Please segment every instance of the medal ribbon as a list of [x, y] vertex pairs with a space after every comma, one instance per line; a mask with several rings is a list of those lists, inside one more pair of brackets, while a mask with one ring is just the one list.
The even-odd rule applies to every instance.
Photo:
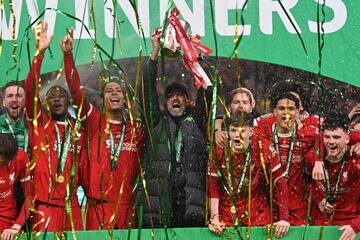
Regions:
[[[287, 178], [288, 178], [290, 166], [291, 164], [293, 154], [295, 142], [295, 135], [297, 126], [295, 126], [292, 132], [290, 141], [290, 145], [286, 161], [286, 168], [282, 176], [284, 176]], [[276, 151], [280, 161], [281, 161], [280, 149], [278, 135], [278, 129], [276, 125], [275, 126], [273, 130], [274, 134], [273, 135], [273, 139]]]
[[[247, 149], [245, 154], [244, 152], [245, 158], [244, 167], [243, 167], [239, 182], [238, 188], [237, 191], [239, 193], [243, 186], [247, 170], [250, 161], [252, 145], [251, 141], [249, 142], [249, 146]], [[229, 195], [230, 197], [231, 193], [232, 188], [233, 190], [231, 178], [231, 173], [233, 166], [234, 165], [230, 163], [230, 159], [226, 159], [226, 153], [224, 156], [226, 164], [227, 180], [229, 189], [227, 189], [227, 186], [224, 186], [226, 191]]]
[[342, 171], [343, 173], [343, 170], [348, 158], [348, 154], [347, 149], [343, 157], [341, 166], [336, 178], [335, 186], [332, 188], [330, 184], [330, 180], [328, 176], [328, 170], [325, 163], [324, 167], [325, 175], [324, 173], [326, 192], [327, 192], [326, 197], [326, 201], [333, 205], [335, 201], [339, 191], [339, 187]]
[[175, 144], [175, 154], [176, 162], [179, 163], [180, 163], [181, 159], [181, 151], [183, 139], [183, 135], [180, 129], [179, 129], [176, 135]]
[[242, 188], [244, 181], [247, 169], [248, 165], [249, 166], [251, 155], [252, 146], [252, 142], [250, 140], [249, 145], [249, 146], [246, 152], [244, 167], [244, 168], [242, 172], [239, 184], [238, 191], [239, 192]]
[[[71, 134], [72, 132], [71, 127], [69, 122], [68, 126], [69, 124], [69, 129], [66, 129], [66, 124], [65, 127], [64, 134], [66, 134], [65, 141], [65, 142], [63, 145], [60, 137], [60, 132], [59, 128], [55, 122], [56, 137], [57, 153], [59, 162], [58, 165], [57, 174], [65, 172], [64, 171], [64, 170], [67, 158], [69, 152], [69, 148], [71, 139]], [[76, 151], [74, 148], [73, 151]]]
[[117, 146], [115, 151], [114, 137], [112, 132], [110, 128], [109, 134], [110, 142], [110, 153], [111, 165], [111, 169], [112, 171], [116, 169], [117, 165], [117, 162], [121, 152], [124, 141], [125, 133], [126, 129], [126, 125], [124, 124], [123, 123], [121, 135]]

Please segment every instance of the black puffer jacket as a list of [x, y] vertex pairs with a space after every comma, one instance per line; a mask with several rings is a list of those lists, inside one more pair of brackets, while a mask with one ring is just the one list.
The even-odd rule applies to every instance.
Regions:
[[[141, 187], [141, 192], [139, 200], [140, 211], [143, 211], [143, 227], [151, 227], [151, 219], [155, 227], [187, 227], [204, 226], [205, 202], [206, 193], [205, 174], [208, 155], [207, 146], [207, 142], [203, 131], [206, 120], [203, 101], [197, 100], [196, 106], [193, 114], [186, 113], [182, 116], [178, 118], [171, 117], [167, 110], [160, 112], [158, 104], [158, 96], [155, 88], [157, 72], [157, 62], [150, 60], [149, 61], [143, 73], [144, 83], [145, 110], [149, 124], [153, 123], [153, 134], [147, 138], [147, 142], [145, 148], [143, 162], [146, 184], [146, 188], [149, 198], [150, 207], [145, 195], [144, 186]], [[175, 155], [175, 139], [181, 131], [182, 139], [180, 161], [177, 161]]]

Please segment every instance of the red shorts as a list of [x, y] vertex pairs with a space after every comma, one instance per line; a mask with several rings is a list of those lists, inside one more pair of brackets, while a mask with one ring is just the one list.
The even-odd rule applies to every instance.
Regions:
[[[46, 224], [49, 218], [49, 222], [47, 231], [52, 232], [57, 232], [66, 230], [70, 231], [73, 227], [76, 230], [83, 230], [82, 216], [80, 207], [78, 203], [77, 198], [72, 200], [71, 209], [72, 216], [66, 212], [66, 206], [59, 206], [45, 203], [45, 202], [36, 201], [35, 206], [35, 212], [34, 217], [32, 222], [34, 231], [44, 231]], [[73, 226], [72, 226], [71, 222], [73, 222]]]
[[112, 229], [125, 229], [129, 228], [129, 223], [132, 229], [136, 227], [136, 219], [132, 217], [133, 209], [132, 211], [133, 206], [130, 204], [120, 204], [118, 209], [117, 214], [115, 221], [111, 223], [110, 220], [115, 213], [116, 205], [115, 203], [107, 202], [100, 202], [100, 200], [92, 198], [88, 198], [87, 208], [86, 225], [87, 230]]

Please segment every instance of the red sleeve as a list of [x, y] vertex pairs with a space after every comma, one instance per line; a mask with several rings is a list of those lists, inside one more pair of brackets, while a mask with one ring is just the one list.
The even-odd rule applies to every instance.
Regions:
[[[272, 145], [265, 142], [263, 147], [264, 155], [267, 159], [267, 163], [270, 167], [269, 172], [272, 171], [272, 175], [274, 194], [274, 198], [275, 202], [278, 207], [279, 211], [279, 219], [287, 221], [289, 220], [288, 207], [288, 189], [286, 181], [284, 177], [282, 177], [283, 171], [281, 165], [280, 160], [275, 150]], [[275, 182], [276, 178], [278, 180]]]
[[[37, 55], [39, 56], [35, 56], [25, 82], [25, 100], [26, 112], [28, 119], [32, 119], [39, 114], [38, 113], [40, 110], [39, 87], [40, 71], [42, 63], [44, 56], [42, 55]], [[37, 103], [36, 107], [37, 112], [34, 112], [35, 108], [33, 108], [35, 99], [36, 96], [37, 98]]]
[[360, 232], [360, 215], [359, 217], [351, 221], [351, 224], [350, 224], [352, 228], [355, 232], [356, 234]]
[[[17, 224], [21, 226], [23, 226], [28, 218], [29, 218], [30, 214], [28, 203], [29, 202], [31, 201], [30, 195], [26, 195], [25, 193], [25, 199], [20, 212], [16, 220], [15, 219], [15, 224]], [[28, 192], [29, 194], [30, 190], [30, 181], [25, 181], [27, 182], [21, 183], [21, 187], [22, 187], [24, 193]]]
[[311, 185], [311, 191], [310, 191], [312, 196], [312, 200], [317, 207], [321, 201], [325, 198], [325, 194], [322, 183], [324, 181], [315, 181], [315, 183]]
[[[279, 210], [279, 219], [282, 220], [288, 221], [289, 220], [288, 207], [288, 191], [287, 184], [284, 177], [281, 177], [276, 183], [274, 186], [274, 198], [278, 206]], [[273, 179], [276, 179], [279, 175], [277, 174], [272, 175], [276, 178]], [[278, 172], [280, 171], [276, 171], [275, 173]]]
[[19, 173], [18, 176], [18, 180], [20, 181], [23, 192], [25, 196], [25, 200], [22, 206], [20, 213], [15, 221], [15, 225], [16, 224], [23, 226], [30, 215], [29, 206], [28, 208], [28, 203], [31, 199], [30, 182], [30, 163], [29, 159], [27, 155], [23, 150], [19, 149], [18, 157], [17, 158], [19, 162], [18, 169]]
[[81, 154], [79, 164], [79, 185], [83, 188], [85, 193], [88, 194], [88, 184], [90, 179], [89, 178], [90, 174], [89, 170], [89, 159], [88, 152], [86, 148], [91, 147], [87, 145], [89, 144], [84, 144], [84, 148], [82, 152], [81, 150]]
[[213, 155], [211, 161], [208, 165], [208, 171], [209, 179], [208, 192], [209, 198], [220, 198], [220, 183], [219, 179], [218, 172], [221, 168], [221, 159], [223, 159], [223, 149], [222, 149], [218, 147], [215, 151], [213, 147], [212, 149]]
[[[351, 130], [349, 135], [350, 139], [349, 145], [353, 145], [359, 142], [360, 142], [360, 130], [356, 129], [357, 130], [353, 129]], [[355, 127], [355, 124], [354, 125]]]
[[71, 54], [65, 54], [64, 57], [64, 64], [66, 80], [67, 84], [69, 88], [75, 104], [79, 107], [83, 103], [82, 108], [81, 117], [82, 119], [91, 108], [89, 103], [85, 100], [85, 94], [83, 89], [81, 89], [80, 84], [80, 78], [78, 72], [74, 63], [73, 55]]
[[272, 115], [266, 115], [265, 117], [261, 117], [256, 120], [256, 126], [254, 129], [254, 136], [266, 139], [272, 139], [272, 125], [276, 122], [276, 118]]
[[208, 197], [211, 198], [220, 198], [220, 193], [219, 178], [217, 177], [209, 176], [209, 184]]

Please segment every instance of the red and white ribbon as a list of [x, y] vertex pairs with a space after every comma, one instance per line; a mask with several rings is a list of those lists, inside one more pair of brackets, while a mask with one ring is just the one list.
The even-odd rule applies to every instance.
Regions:
[[[213, 86], [209, 78], [201, 66], [197, 59], [198, 55], [195, 49], [199, 50], [201, 52], [207, 57], [212, 51], [211, 49], [205, 46], [194, 40], [190, 40], [182, 24], [178, 18], [179, 12], [178, 8], [174, 8], [171, 12], [168, 19], [169, 25], [164, 43], [166, 43], [166, 47], [170, 49], [175, 52], [177, 50], [178, 44], [184, 53], [184, 59], [183, 57], [184, 64], [188, 71], [194, 75], [196, 82], [196, 88], [204, 87], [205, 89], [209, 86]], [[175, 32], [176, 39], [174, 39], [174, 34]]]

